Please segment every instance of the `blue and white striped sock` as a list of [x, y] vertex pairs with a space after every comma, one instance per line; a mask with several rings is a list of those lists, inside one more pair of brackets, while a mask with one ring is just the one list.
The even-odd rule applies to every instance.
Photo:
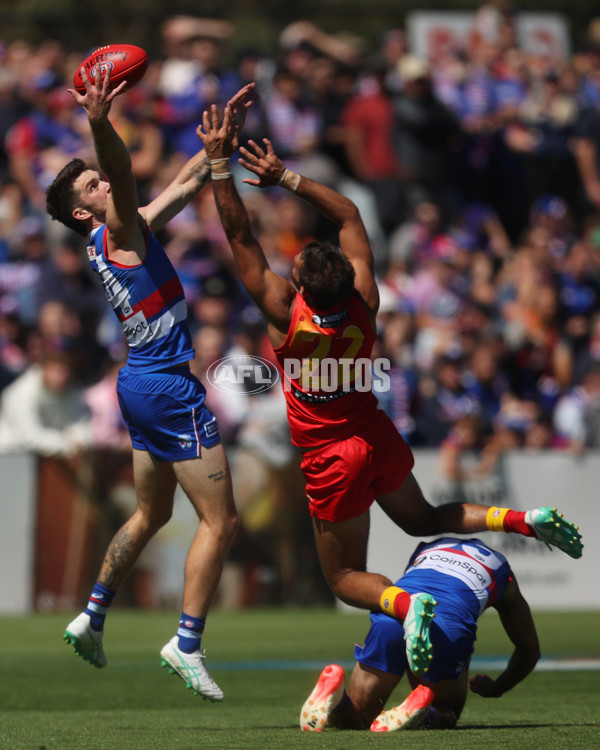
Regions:
[[103, 630], [105, 618], [116, 592], [99, 584], [95, 584], [87, 606], [85, 612], [90, 616], [92, 629], [98, 631]]
[[200, 649], [201, 640], [202, 634], [204, 630], [206, 618], [191, 617], [182, 611], [177, 632], [178, 638], [178, 646], [181, 651], [185, 653], [191, 653]]

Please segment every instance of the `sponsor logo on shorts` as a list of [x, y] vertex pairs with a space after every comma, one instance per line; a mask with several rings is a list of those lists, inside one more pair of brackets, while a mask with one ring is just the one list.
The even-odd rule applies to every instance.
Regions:
[[266, 391], [273, 387], [279, 380], [279, 373], [267, 360], [260, 357], [245, 355], [233, 355], [221, 359], [212, 364], [208, 370], [206, 376], [207, 381], [218, 390], [227, 393], [258, 394]]
[[180, 434], [178, 437], [180, 447], [183, 449], [189, 449], [192, 445], [192, 437], [188, 434]]
[[218, 434], [218, 424], [215, 416], [211, 420], [203, 425], [203, 429], [206, 437], [209, 438], [213, 437], [216, 434]]

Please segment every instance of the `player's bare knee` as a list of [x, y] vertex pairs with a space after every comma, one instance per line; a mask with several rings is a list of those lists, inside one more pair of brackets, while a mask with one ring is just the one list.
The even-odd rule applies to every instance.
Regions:
[[208, 519], [203, 522], [209, 526], [212, 536], [219, 541], [221, 545], [226, 546], [230, 544], [238, 530], [239, 526], [239, 520], [236, 512], [232, 512], [217, 519]]
[[163, 509], [155, 509], [150, 513], [146, 515], [146, 517], [148, 528], [151, 532], [155, 533], [169, 522], [172, 516], [172, 509], [171, 507]]
[[236, 512], [228, 516], [226, 520], [225, 528], [225, 532], [228, 539], [230, 541], [233, 539], [239, 528], [239, 518]]

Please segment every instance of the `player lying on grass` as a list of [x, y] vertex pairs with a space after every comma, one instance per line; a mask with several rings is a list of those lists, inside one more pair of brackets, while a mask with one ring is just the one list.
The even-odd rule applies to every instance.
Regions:
[[[355, 645], [356, 663], [346, 692], [344, 688], [344, 669], [335, 663], [324, 668], [314, 689], [301, 710], [300, 727], [307, 731], [321, 731], [327, 726], [349, 729], [368, 729], [378, 732], [417, 728], [453, 729], [465, 704], [468, 688], [484, 697], [499, 697], [525, 678], [534, 668], [540, 656], [538, 637], [528, 604], [521, 593], [505, 557], [479, 540], [444, 537], [429, 543], [420, 543], [411, 557], [405, 572], [395, 584], [408, 591], [428, 592], [438, 602], [429, 632], [433, 648], [433, 658], [426, 676], [422, 679], [409, 671], [404, 646], [403, 623], [380, 614], [371, 614], [371, 626], [363, 646]], [[514, 651], [505, 670], [495, 679], [479, 673], [468, 680], [469, 661], [474, 647], [478, 618], [487, 607], [493, 607], [498, 611], [502, 625], [514, 646]], [[405, 672], [412, 691], [401, 705], [381, 711]]]
[[429, 537], [445, 533], [474, 534], [487, 530], [517, 533], [547, 541], [576, 558], [582, 555], [581, 539], [575, 527], [553, 509], [543, 508], [525, 512], [457, 502], [435, 507], [426, 501], [412, 472], [413, 454], [387, 415], [379, 407], [373, 391], [359, 382], [359, 364], [369, 363], [375, 338], [379, 298], [371, 249], [359, 211], [350, 200], [326, 186], [287, 170], [266, 138], [262, 147], [250, 140], [251, 151], [242, 147], [240, 163], [256, 176], [243, 181], [261, 188], [280, 186], [295, 193], [339, 227], [339, 249], [326, 242], [310, 242], [294, 260], [290, 281], [273, 272], [257, 239], [228, 167], [234, 148], [235, 131], [230, 108], [226, 109], [221, 123], [216, 107], [203, 114], [203, 143], [211, 165], [212, 184], [219, 215], [234, 255], [242, 283], [264, 316], [281, 375], [293, 443], [303, 450], [302, 466], [319, 559], [327, 581], [338, 598], [351, 605], [383, 612], [406, 622], [410, 669], [420, 673], [427, 670], [431, 655], [426, 633], [433, 613], [431, 596], [408, 593], [381, 574], [366, 571], [370, 505], [376, 501], [392, 521], [410, 535]]

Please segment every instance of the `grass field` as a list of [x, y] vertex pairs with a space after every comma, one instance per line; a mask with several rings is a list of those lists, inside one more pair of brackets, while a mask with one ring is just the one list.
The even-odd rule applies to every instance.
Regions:
[[[0, 749], [5, 750], [261, 750], [331, 749], [342, 750], [417, 747], [421, 750], [516, 747], [520, 750], [581, 748], [587, 750], [600, 746], [600, 672], [595, 670], [549, 670], [542, 667], [502, 699], [484, 699], [471, 694], [456, 730], [384, 734], [327, 730], [322, 733], [301, 732], [298, 727], [299, 710], [325, 663], [338, 662], [351, 669], [354, 642], [363, 640], [368, 621], [367, 615], [341, 614], [331, 610], [272, 610], [211, 613], [204, 639], [209, 668], [227, 696], [223, 704], [211, 704], [185, 690], [183, 682], [160, 668], [159, 649], [173, 635], [177, 613], [146, 613], [117, 610], [110, 612], [105, 639], [109, 668], [99, 671], [76, 657], [61, 637], [70, 614], [0, 618]], [[600, 658], [600, 613], [582, 613], [538, 613], [536, 617], [544, 658]], [[494, 613], [486, 613], [481, 619], [475, 659], [506, 658], [511, 649]], [[396, 704], [405, 697], [406, 681], [401, 682], [391, 701]]]

